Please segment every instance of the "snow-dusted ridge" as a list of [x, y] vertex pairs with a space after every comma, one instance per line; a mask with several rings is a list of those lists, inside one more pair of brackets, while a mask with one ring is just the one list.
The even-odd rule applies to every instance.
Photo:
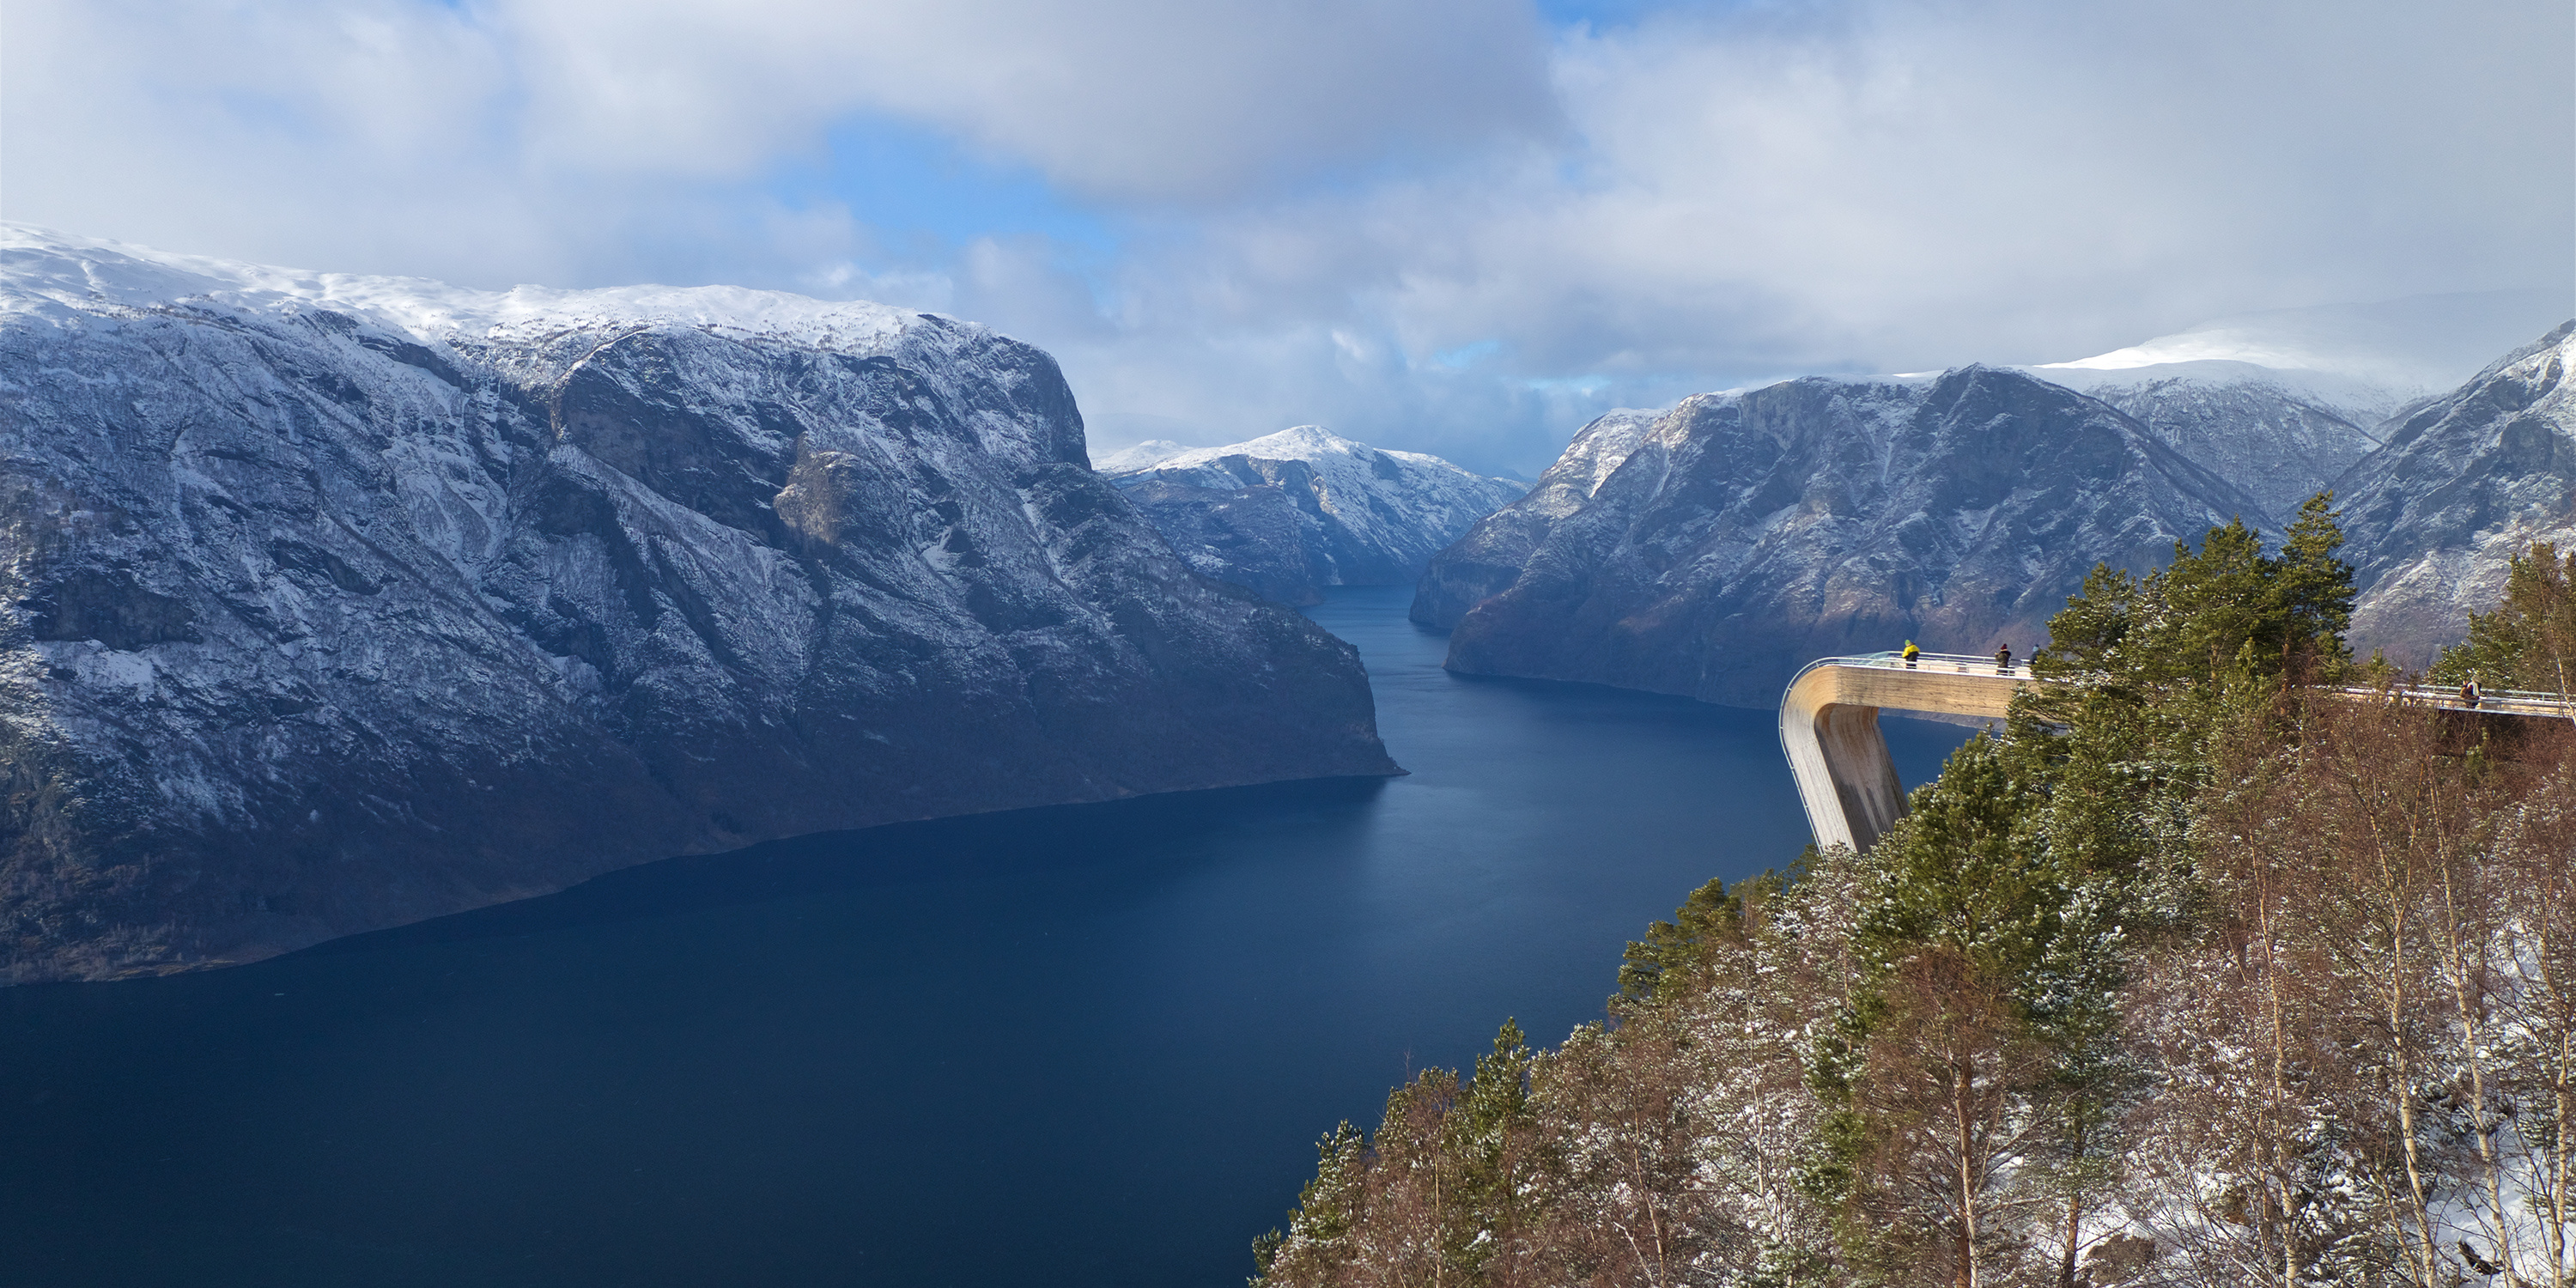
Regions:
[[2380, 648], [2405, 665], [2431, 663], [2438, 648], [2465, 637], [2470, 613], [2491, 611], [2502, 599], [2512, 561], [2537, 541], [2576, 550], [2576, 381], [2576, 322], [2569, 322], [2494, 362], [2458, 389], [2425, 402], [2386, 427], [2388, 441], [2342, 478], [2347, 530], [2355, 537], [2350, 555], [2362, 592], [2351, 634], [2360, 649]]
[[324, 308], [429, 340], [511, 342], [557, 331], [673, 325], [743, 334], [843, 353], [877, 353], [922, 315], [867, 301], [824, 301], [782, 292], [725, 286], [683, 287], [648, 285], [568, 290], [523, 284], [504, 291], [476, 290], [421, 278], [330, 273], [179, 254], [0, 221], [0, 268], [10, 285], [0, 313], [67, 324], [95, 313], [101, 304], [148, 310], [195, 305], [286, 315], [304, 308]]

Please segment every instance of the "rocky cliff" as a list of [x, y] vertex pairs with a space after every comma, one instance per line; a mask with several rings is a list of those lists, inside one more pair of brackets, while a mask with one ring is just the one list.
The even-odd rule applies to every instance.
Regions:
[[[1301, 426], [1237, 444], [1161, 455], [1109, 475], [1198, 571], [1289, 604], [1320, 603], [1328, 586], [1411, 584], [1434, 556], [1477, 522], [1522, 494], [1521, 484], [1474, 474], [1432, 455], [1375, 449], [1313, 426]], [[1130, 450], [1160, 452], [1161, 443]]]
[[2468, 611], [2490, 611], [2501, 599], [2509, 561], [2536, 540], [2576, 546], [2576, 394], [2567, 377], [2576, 356], [2576, 321], [2502, 358], [2459, 388], [2382, 425], [2386, 445], [2356, 464], [2338, 483], [2358, 584], [2363, 590], [2351, 634], [2359, 651], [2383, 647], [2391, 658], [2413, 666], [2428, 663], [2441, 647], [2465, 637]]
[[1054, 363], [1039, 350], [949, 318], [726, 289], [490, 293], [189, 259], [11, 227], [0, 237], [0, 805], [0, 977], [16, 981], [168, 970], [249, 959], [339, 935], [551, 890], [623, 864], [813, 831], [969, 812], [1300, 777], [1391, 773], [1355, 652], [1289, 611], [1195, 574], [1087, 462], [1080, 418]]
[[1532, 492], [1433, 563], [1416, 608], [1433, 625], [1480, 586], [1501, 582], [1521, 533], [1535, 541], [1509, 585], [1467, 608], [1456, 620], [1448, 666], [1459, 671], [1595, 682], [1747, 705], [1770, 704], [1795, 665], [1819, 655], [1893, 648], [1909, 637], [1934, 650], [1989, 651], [2001, 640], [2024, 652], [2043, 637], [2042, 626], [2099, 561], [2142, 571], [2169, 558], [2175, 541], [2262, 506], [2115, 408], [2018, 371], [1974, 366], [1923, 379], [1812, 379], [1686, 400], [1625, 446], [1634, 423], [1597, 424], [1592, 464], [1568, 456]]

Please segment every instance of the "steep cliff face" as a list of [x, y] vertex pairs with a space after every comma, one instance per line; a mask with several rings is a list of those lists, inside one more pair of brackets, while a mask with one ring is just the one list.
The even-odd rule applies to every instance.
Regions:
[[0, 327], [0, 977], [94, 977], [246, 960], [334, 936], [546, 891], [634, 861], [902, 819], [1309, 776], [1390, 773], [1355, 652], [1289, 611], [1192, 573], [1086, 460], [1079, 413], [1052, 360], [1032, 347], [944, 318], [723, 289], [486, 293], [194, 260], [9, 227]]
[[1559, 458], [1523, 497], [1478, 521], [1465, 536], [1433, 557], [1419, 582], [1409, 615], [1414, 622], [1451, 629], [1477, 604], [1511, 587], [1557, 521], [1588, 506], [1611, 475], [1634, 453], [1662, 412], [1620, 409], [1602, 415], [1579, 430]]
[[1238, 444], [1178, 452], [1109, 476], [1200, 572], [1290, 604], [1320, 603], [1324, 586], [1412, 584], [1430, 560], [1479, 520], [1522, 494], [1521, 484], [1475, 474], [1429, 454], [1378, 450], [1313, 426], [1301, 426]]
[[1656, 422], [1587, 498], [1575, 504], [1573, 478], [1512, 508], [1570, 505], [1547, 523], [1511, 585], [1470, 608], [1456, 624], [1448, 665], [1465, 672], [1589, 681], [1755, 706], [1772, 702], [1795, 665], [1818, 655], [1892, 648], [1909, 637], [1934, 650], [1990, 651], [1999, 640], [2025, 652], [2097, 561], [2142, 570], [2169, 558], [2175, 539], [2261, 508], [2242, 491], [2182, 457], [2135, 420], [2104, 404], [2016, 371], [1973, 367], [1916, 380], [1798, 380], [1747, 393], [1693, 397]]
[[2576, 321], [2501, 359], [2464, 385], [2381, 427], [2387, 442], [2338, 481], [2358, 584], [2363, 588], [2351, 634], [2359, 651], [2383, 647], [2391, 658], [2418, 666], [2466, 635], [2468, 611], [2490, 611], [2501, 599], [2510, 558], [2537, 541], [2576, 545], [2576, 389], [2569, 388], [2569, 366], [2576, 361]]

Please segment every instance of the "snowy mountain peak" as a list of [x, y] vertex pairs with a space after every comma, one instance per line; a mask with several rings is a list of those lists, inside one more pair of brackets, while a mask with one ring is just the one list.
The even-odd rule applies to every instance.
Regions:
[[1432, 455], [1378, 449], [1305, 424], [1236, 444], [1182, 451], [1139, 467], [1103, 470], [1160, 528], [1179, 553], [1201, 571], [1292, 604], [1318, 602], [1323, 586], [1409, 583], [1436, 553], [1485, 516], [1522, 494], [1522, 484], [1478, 475]]
[[1103, 473], [1120, 473], [1144, 468], [1188, 451], [1186, 445], [1170, 440], [1145, 440], [1094, 461], [1094, 469]]
[[[1231, 445], [1182, 450], [1156, 462], [1159, 467], [1186, 468], [1210, 464], [1232, 455], [1279, 460], [1316, 460], [1329, 455], [1364, 458], [1378, 450], [1342, 437], [1319, 425], [1300, 425]], [[1438, 458], [1417, 457], [1426, 461]]]
[[325, 309], [426, 339], [500, 342], [571, 330], [672, 325], [766, 337], [837, 352], [878, 353], [924, 316], [867, 301], [829, 302], [786, 293], [728, 286], [684, 287], [649, 285], [573, 290], [524, 285], [500, 292], [461, 288], [428, 279], [319, 272], [173, 253], [15, 223], [0, 223], [0, 315], [61, 325], [104, 308], [161, 312], [199, 302], [251, 312], [290, 315], [305, 309]]

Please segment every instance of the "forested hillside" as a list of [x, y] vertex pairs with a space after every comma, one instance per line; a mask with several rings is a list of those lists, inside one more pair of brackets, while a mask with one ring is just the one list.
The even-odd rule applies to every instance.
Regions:
[[[2232, 523], [2144, 578], [2099, 569], [2055, 619], [2035, 671], [2066, 683], [2022, 697], [2005, 731], [1966, 744], [1872, 850], [1811, 852], [1785, 873], [1703, 889], [1629, 950], [1609, 1019], [1535, 1052], [1511, 1023], [1468, 1077], [1435, 1070], [1396, 1090], [1376, 1131], [1335, 1130], [1288, 1226], [1257, 1243], [1258, 1285], [2195, 1285], [2552, 1285], [2573, 1283], [2570, 1114], [2576, 1094], [2576, 788], [2557, 726], [2436, 712], [2388, 696], [2386, 667], [2353, 663], [2343, 643], [2353, 595], [2333, 512], [2312, 500], [2277, 553]], [[2524, 677], [2564, 630], [2566, 567], [2544, 550], [2515, 579], [2516, 594], [2446, 666]]]

